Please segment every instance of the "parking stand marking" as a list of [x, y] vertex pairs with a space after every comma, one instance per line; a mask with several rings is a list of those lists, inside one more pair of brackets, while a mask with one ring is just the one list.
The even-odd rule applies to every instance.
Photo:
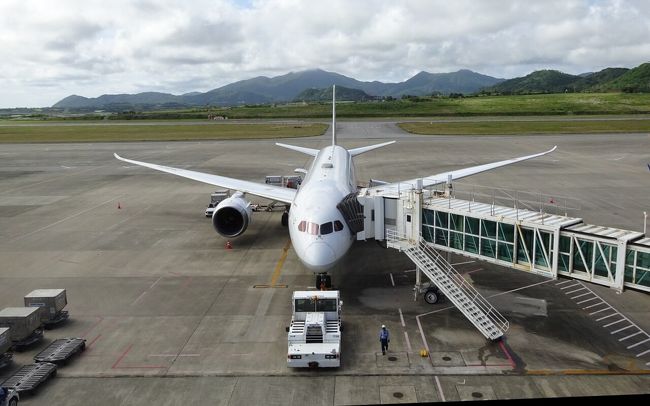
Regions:
[[[587, 310], [594, 308], [598, 308], [592, 312], [588, 312], [588, 316], [593, 316], [598, 323], [603, 322], [602, 328], [606, 329], [611, 335], [616, 335], [620, 333], [627, 334], [623, 337], [617, 337], [618, 342], [622, 342], [630, 340], [630, 345], [626, 349], [635, 349], [640, 352], [636, 354], [636, 358], [640, 358], [650, 353], [650, 335], [629, 319], [618, 311], [598, 295], [579, 281], [575, 285], [563, 286], [572, 281], [563, 281], [556, 284], [568, 296], [573, 300], [580, 298], [585, 298], [575, 303], [579, 306], [588, 302], [588, 306], [581, 308]], [[586, 293], [571, 297], [570, 295], [584, 289]], [[566, 291], [566, 289], [581, 286], [581, 288], [573, 291]], [[607, 320], [615, 317], [618, 319], [613, 321]], [[612, 331], [608, 330], [611, 326], [615, 329]], [[611, 312], [601, 316], [600, 313]], [[650, 365], [649, 361], [644, 365]]]

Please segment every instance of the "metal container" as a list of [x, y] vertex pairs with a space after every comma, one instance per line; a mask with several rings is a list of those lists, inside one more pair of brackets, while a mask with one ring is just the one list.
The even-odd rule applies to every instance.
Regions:
[[10, 340], [14, 343], [22, 341], [30, 337], [41, 325], [40, 314], [42, 309], [33, 307], [9, 307], [0, 311], [0, 327], [6, 327], [10, 328]]
[[0, 327], [0, 357], [5, 353], [8, 351], [12, 344], [11, 341], [10, 336], [10, 332], [9, 334], [10, 329], [5, 327]]
[[58, 313], [67, 305], [66, 289], [37, 289], [24, 296], [24, 303], [26, 307], [39, 307], [43, 308], [41, 314], [41, 321], [48, 321], [55, 318]]

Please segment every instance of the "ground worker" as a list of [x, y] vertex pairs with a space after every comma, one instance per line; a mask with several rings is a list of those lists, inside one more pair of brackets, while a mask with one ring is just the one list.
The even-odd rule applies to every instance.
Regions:
[[381, 341], [382, 354], [385, 355], [385, 354], [388, 349], [388, 343], [390, 342], [389, 333], [385, 325], [382, 325], [381, 328], [379, 335], [380, 343]]

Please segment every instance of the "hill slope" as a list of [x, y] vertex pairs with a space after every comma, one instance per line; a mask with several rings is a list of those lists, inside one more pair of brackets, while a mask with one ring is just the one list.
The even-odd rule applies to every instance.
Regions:
[[[329, 102], [332, 98], [332, 88], [329, 86], [321, 89], [312, 88], [304, 90], [294, 98], [294, 101], [303, 101], [307, 102], [324, 101]], [[336, 91], [336, 100], [345, 101], [367, 101], [375, 99], [375, 97], [369, 95], [363, 91], [358, 89], [352, 89], [341, 86], [337, 86]]]
[[614, 90], [618, 90], [626, 92], [650, 92], [650, 63], [645, 63], [631, 70], [629, 70], [615, 79], [606, 84], [609, 89]]
[[435, 92], [444, 93], [473, 93], [486, 86], [490, 86], [503, 80], [480, 74], [467, 70], [462, 70], [457, 72], [432, 74], [427, 72], [421, 72], [408, 80], [400, 83], [364, 82], [332, 72], [317, 69], [291, 73], [271, 78], [263, 76], [240, 81], [203, 93], [194, 92], [179, 96], [161, 93], [142, 93], [134, 95], [103, 95], [97, 98], [87, 98], [79, 96], [69, 96], [56, 103], [53, 108], [129, 108], [158, 107], [168, 105], [200, 106], [209, 105], [220, 106], [292, 101], [306, 89], [328, 87], [334, 84], [350, 89], [358, 89], [370, 96], [388, 96], [399, 97], [405, 94], [416, 95], [429, 95]]
[[507, 80], [494, 86], [483, 89], [482, 92], [496, 94], [524, 94], [547, 93], [576, 92], [608, 92], [612, 91], [639, 92], [650, 92], [650, 63], [646, 63], [632, 69], [622, 68], [607, 68], [598, 72], [578, 75], [572, 75], [552, 70], [540, 70], [523, 77]]

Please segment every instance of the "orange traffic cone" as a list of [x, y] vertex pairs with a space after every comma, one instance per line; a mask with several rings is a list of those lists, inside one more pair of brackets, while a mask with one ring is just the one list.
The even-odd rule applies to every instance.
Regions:
[[232, 245], [230, 241], [227, 241], [225, 247], [227, 249], [232, 249]]

